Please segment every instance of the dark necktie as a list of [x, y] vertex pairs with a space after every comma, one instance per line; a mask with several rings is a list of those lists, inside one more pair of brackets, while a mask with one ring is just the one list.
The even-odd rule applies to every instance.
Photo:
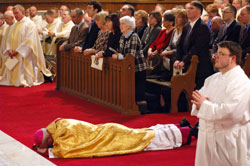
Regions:
[[89, 27], [89, 32], [90, 32], [92, 27], [94, 23], [94, 20], [91, 20], [91, 23]]
[[249, 30], [248, 26], [244, 26], [244, 30], [243, 31], [240, 35], [240, 44], [242, 44], [246, 38], [248, 34], [248, 28]]
[[190, 23], [188, 23], [187, 27], [187, 31], [184, 42], [183, 47], [184, 54], [187, 54], [189, 42], [189, 39], [191, 32], [192, 29]]

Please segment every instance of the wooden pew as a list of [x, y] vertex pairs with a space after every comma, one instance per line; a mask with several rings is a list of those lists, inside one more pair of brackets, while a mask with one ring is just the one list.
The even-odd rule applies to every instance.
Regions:
[[193, 55], [191, 60], [191, 64], [187, 72], [182, 75], [176, 75], [171, 78], [170, 82], [164, 81], [159, 81], [155, 79], [147, 79], [148, 82], [154, 83], [159, 85], [163, 87], [161, 88], [171, 88], [171, 108], [170, 112], [173, 113], [179, 112], [178, 111], [178, 107], [177, 105], [179, 97], [182, 91], [186, 94], [186, 96], [188, 103], [188, 110], [191, 111], [191, 107], [192, 105], [191, 103], [192, 93], [196, 85], [195, 83], [195, 79], [196, 75], [197, 67], [199, 61], [197, 56], [195, 55]]
[[248, 77], [250, 76], [250, 53], [248, 53], [245, 58], [245, 63], [244, 61], [243, 69]]
[[70, 94], [72, 95], [81, 97], [95, 103], [111, 108], [120, 112], [123, 114], [130, 115], [140, 114], [137, 106], [135, 100], [135, 80], [134, 61], [134, 57], [131, 55], [127, 55], [124, 60], [119, 61], [111, 58], [105, 58], [102, 71], [95, 69], [91, 68], [91, 56], [85, 56], [81, 53], [67, 52], [58, 52], [57, 57], [57, 70], [56, 89]]

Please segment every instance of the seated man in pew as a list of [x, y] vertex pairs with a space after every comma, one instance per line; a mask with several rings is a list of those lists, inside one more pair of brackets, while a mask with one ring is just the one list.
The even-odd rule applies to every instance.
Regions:
[[189, 122], [185, 118], [178, 124], [158, 124], [149, 128], [135, 129], [129, 128], [120, 124], [114, 123], [108, 123], [95, 125], [84, 121], [69, 119], [61, 119], [59, 118], [52, 122], [45, 128], [37, 130], [34, 135], [34, 143], [33, 149], [45, 155], [49, 155], [50, 158], [84, 158], [99, 157], [129, 154], [144, 151], [167, 150], [190, 144], [192, 140], [192, 136], [197, 136], [198, 132], [198, 122], [192, 128]]
[[69, 37], [69, 39], [64, 42], [59, 48], [60, 51], [68, 51], [76, 46], [78, 46], [85, 41], [87, 34], [88, 30], [88, 26], [83, 18], [84, 14], [81, 9], [77, 8], [71, 11], [71, 18], [73, 22], [75, 25], [71, 30]]

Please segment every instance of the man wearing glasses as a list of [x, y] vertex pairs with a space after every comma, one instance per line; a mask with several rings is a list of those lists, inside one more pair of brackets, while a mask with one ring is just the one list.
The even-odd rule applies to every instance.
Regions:
[[218, 166], [222, 165], [227, 166], [232, 165], [237, 166], [250, 165], [250, 160], [249, 156], [250, 148], [250, 144], [248, 140], [250, 140], [250, 81], [240, 66], [242, 51], [240, 47], [237, 43], [230, 41], [223, 41], [218, 44], [218, 50], [215, 56], [215, 67], [220, 71], [206, 79], [203, 87], [199, 90], [194, 91], [192, 95], [193, 99], [191, 101], [193, 104], [191, 115], [197, 116], [199, 119], [199, 132], [196, 153], [195, 165]]
[[219, 31], [218, 36], [215, 40], [213, 44], [213, 52], [214, 54], [217, 50], [217, 44], [221, 41], [233, 41], [237, 43], [239, 43], [240, 32], [241, 30], [241, 26], [235, 19], [237, 11], [235, 7], [231, 5], [228, 5], [223, 9], [222, 14], [222, 18], [225, 24], [221, 26], [221, 27]]

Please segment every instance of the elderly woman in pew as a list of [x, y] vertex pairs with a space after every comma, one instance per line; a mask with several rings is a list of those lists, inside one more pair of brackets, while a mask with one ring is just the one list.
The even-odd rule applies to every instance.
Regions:
[[83, 52], [84, 55], [92, 55], [97, 53], [97, 52], [106, 50], [108, 42], [108, 38], [110, 34], [110, 32], [106, 24], [106, 19], [107, 13], [105, 12], [100, 12], [96, 14], [95, 18], [94, 18], [97, 25], [100, 29], [100, 31], [98, 33], [97, 40], [95, 42], [94, 46], [92, 48], [86, 49]]
[[187, 14], [186, 10], [182, 9], [175, 9], [177, 10], [173, 11], [175, 16], [175, 28], [172, 34], [170, 42], [168, 46], [160, 55], [163, 59], [163, 64], [164, 68], [168, 70], [170, 75], [169, 79], [170, 78], [171, 78], [173, 71], [173, 64], [176, 59], [176, 54], [177, 44], [179, 43], [180, 37], [181, 36], [184, 25], [188, 22]]
[[145, 81], [146, 77], [146, 63], [141, 46], [141, 42], [137, 34], [133, 31], [135, 27], [135, 20], [131, 17], [127, 16], [123, 16], [125, 17], [120, 18], [120, 28], [123, 35], [121, 37], [119, 42], [119, 46], [117, 50], [118, 53], [113, 54], [111, 58], [121, 60], [128, 54], [132, 54], [135, 58], [135, 91], [136, 101], [138, 105], [141, 101], [144, 101]]
[[143, 53], [146, 58], [148, 54], [148, 50], [151, 44], [154, 42], [161, 31], [162, 30], [161, 26], [162, 22], [162, 17], [160, 13], [161, 12], [156, 11], [152, 11], [149, 16], [149, 22], [148, 20], [149, 25], [144, 32], [144, 33], [141, 40], [143, 52]]
[[99, 51], [95, 56], [97, 61], [100, 57], [112, 57], [112, 53], [113, 54], [115, 53], [111, 50], [117, 50], [117, 49], [119, 46], [119, 41], [122, 34], [120, 29], [120, 25], [119, 18], [118, 14], [114, 13], [112, 13], [106, 17], [106, 24], [108, 28], [109, 32], [110, 31], [112, 32], [109, 34], [107, 47], [105, 51]]

